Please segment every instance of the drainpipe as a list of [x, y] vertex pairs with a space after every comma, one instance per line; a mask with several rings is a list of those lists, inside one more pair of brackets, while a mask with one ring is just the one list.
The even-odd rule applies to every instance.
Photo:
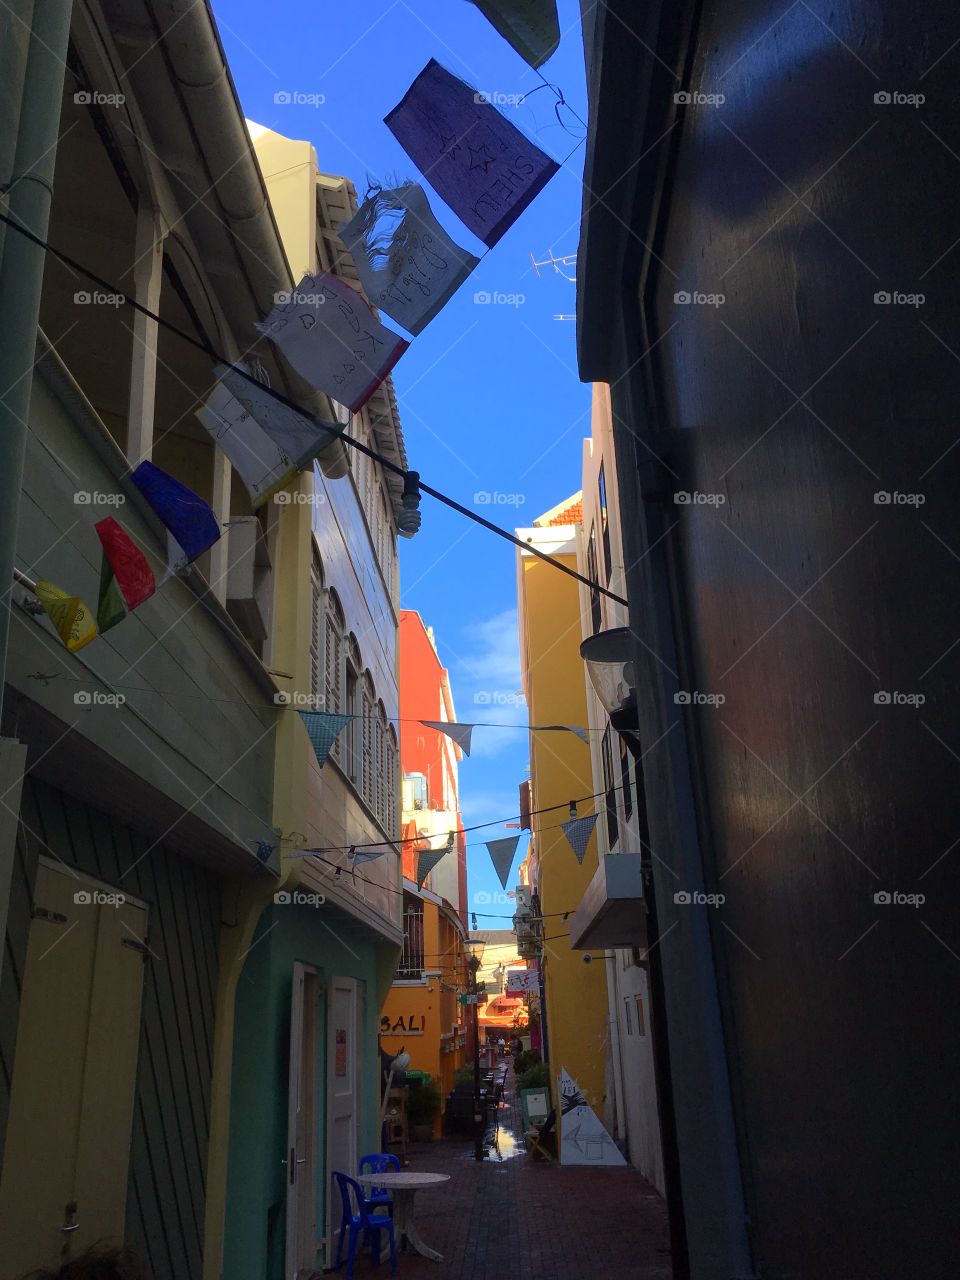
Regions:
[[[0, 593], [8, 595], [13, 578], [19, 499], [23, 471], [44, 261], [44, 252], [8, 226], [5, 230], [3, 258], [0, 264], [0, 377]], [[35, 235], [46, 240], [51, 202], [71, 13], [71, 0], [39, 0], [35, 8], [26, 61], [16, 149], [12, 173], [4, 197], [4, 211], [16, 224], [22, 224]], [[0, 608], [0, 697], [2, 701], [9, 625], [9, 609]]]
[[609, 1044], [614, 1096], [613, 1114], [614, 1118], [614, 1136], [619, 1138], [626, 1145], [630, 1156], [634, 1154], [630, 1149], [630, 1137], [625, 1102], [623, 1047], [619, 1024], [618, 1009], [620, 994], [616, 963], [616, 952], [609, 952], [605, 950], [606, 981], [608, 998]]
[[[47, 235], [72, 4], [70, 0], [13, 0], [12, 7], [4, 5], [5, 30], [0, 27], [0, 183], [0, 209], [43, 239]], [[0, 261], [0, 457], [0, 714], [4, 704], [5, 674], [20, 492], [22, 481], [44, 261], [44, 252], [9, 227], [4, 225]], [[26, 747], [12, 739], [0, 739], [0, 787], [6, 799], [0, 815], [0, 942], [5, 935]], [[0, 947], [0, 974], [5, 953]]]

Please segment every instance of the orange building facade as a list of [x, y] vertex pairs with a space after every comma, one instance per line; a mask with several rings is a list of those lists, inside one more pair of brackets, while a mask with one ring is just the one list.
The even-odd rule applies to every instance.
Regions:
[[[448, 673], [439, 660], [433, 634], [416, 611], [403, 610], [400, 616], [400, 752], [403, 777], [402, 854], [403, 880], [403, 951], [381, 1018], [381, 1046], [387, 1053], [409, 1052], [411, 1068], [428, 1073], [437, 1083], [443, 1104], [466, 1057], [465, 1011], [457, 998], [468, 986], [463, 949], [466, 936], [466, 856], [459, 804], [458, 765], [462, 753], [450, 737], [420, 721], [453, 722], [456, 718]], [[421, 851], [442, 848], [450, 832], [455, 832], [453, 848], [429, 872], [418, 888], [418, 864]], [[437, 1118], [435, 1133], [439, 1136], [443, 1113]]]

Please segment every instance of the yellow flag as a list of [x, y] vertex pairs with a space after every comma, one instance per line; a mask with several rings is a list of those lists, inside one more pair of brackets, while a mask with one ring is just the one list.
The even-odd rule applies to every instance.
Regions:
[[94, 616], [85, 604], [77, 597], [73, 597], [46, 580], [38, 580], [36, 584], [36, 594], [43, 604], [49, 618], [67, 649], [71, 652], [77, 652], [96, 637], [98, 633]]

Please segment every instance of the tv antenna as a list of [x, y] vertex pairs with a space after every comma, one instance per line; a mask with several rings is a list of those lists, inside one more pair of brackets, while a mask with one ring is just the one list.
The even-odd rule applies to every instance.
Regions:
[[558, 257], [550, 250], [549, 255], [545, 260], [538, 262], [531, 251], [530, 255], [532, 264], [540, 279], [540, 268], [552, 267], [555, 273], [572, 283], [576, 283], [576, 253]]

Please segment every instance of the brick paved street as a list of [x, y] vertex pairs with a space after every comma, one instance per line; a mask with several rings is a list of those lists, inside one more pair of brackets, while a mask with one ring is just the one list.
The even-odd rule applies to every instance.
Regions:
[[[424, 1242], [444, 1254], [441, 1264], [411, 1254], [399, 1254], [398, 1276], [405, 1280], [598, 1280], [671, 1280], [666, 1206], [653, 1187], [632, 1169], [563, 1168], [530, 1158], [512, 1138], [521, 1131], [512, 1071], [508, 1072], [508, 1096], [501, 1110], [500, 1159], [494, 1154], [477, 1165], [471, 1144], [461, 1139], [410, 1146], [409, 1169], [448, 1173], [452, 1179], [437, 1189], [417, 1192], [416, 1226]], [[368, 1255], [357, 1261], [355, 1276], [390, 1276], [386, 1250], [378, 1270], [372, 1269]]]

